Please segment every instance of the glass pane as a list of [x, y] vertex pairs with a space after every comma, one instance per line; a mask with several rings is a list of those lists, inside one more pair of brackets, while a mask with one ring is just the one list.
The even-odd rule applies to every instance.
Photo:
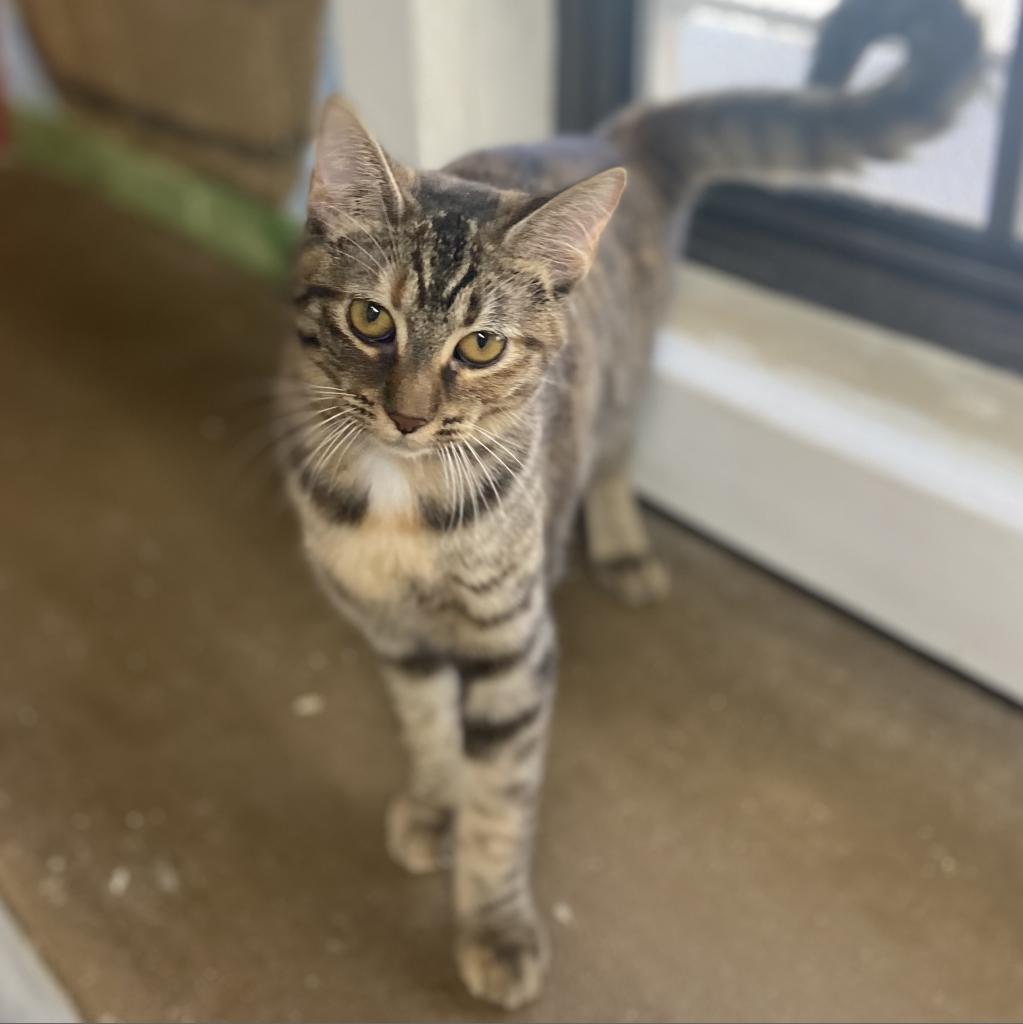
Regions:
[[[652, 5], [648, 36], [646, 88], [649, 96], [660, 99], [715, 90], [749, 86], [797, 87], [805, 76], [819, 19], [835, 5], [835, 0], [663, 0]], [[986, 223], [998, 145], [1001, 111], [1007, 76], [1007, 59], [1014, 42], [1020, 0], [974, 0], [968, 5], [982, 17], [989, 69], [984, 85], [962, 109], [953, 127], [940, 137], [915, 148], [907, 160], [894, 164], [868, 162], [859, 174], [833, 176], [830, 184], [880, 203], [899, 206], [980, 228]], [[900, 60], [896, 46], [877, 46], [868, 53], [852, 82], [855, 89], [876, 80]]]

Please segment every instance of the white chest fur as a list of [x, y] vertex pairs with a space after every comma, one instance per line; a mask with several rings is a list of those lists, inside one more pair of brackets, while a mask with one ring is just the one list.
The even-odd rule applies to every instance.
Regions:
[[365, 452], [360, 457], [359, 473], [369, 490], [370, 515], [377, 518], [408, 518], [413, 512], [414, 494], [404, 461], [381, 452]]
[[314, 524], [307, 521], [306, 543], [312, 555], [353, 597], [374, 603], [396, 601], [407, 595], [411, 584], [427, 589], [438, 579], [439, 563], [437, 539], [419, 522], [414, 486], [402, 462], [383, 453], [366, 453], [361, 456], [359, 467], [360, 483], [367, 488], [369, 503], [365, 517], [359, 524], [351, 526], [331, 526], [321, 520]]

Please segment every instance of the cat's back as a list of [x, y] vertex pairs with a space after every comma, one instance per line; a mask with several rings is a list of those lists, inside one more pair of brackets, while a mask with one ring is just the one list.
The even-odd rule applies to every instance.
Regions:
[[507, 145], [475, 151], [458, 158], [443, 168], [444, 172], [466, 180], [478, 182], [500, 188], [538, 194], [555, 192], [584, 178], [623, 163], [621, 153], [607, 140], [591, 135], [564, 135], [535, 143]]

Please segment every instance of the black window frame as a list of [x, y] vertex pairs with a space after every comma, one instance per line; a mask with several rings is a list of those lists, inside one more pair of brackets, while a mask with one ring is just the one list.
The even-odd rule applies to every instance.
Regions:
[[[707, 191], [695, 210], [686, 247], [687, 257], [757, 283], [918, 337], [985, 362], [1023, 374], [1023, 244], [1014, 231], [1023, 192], [1023, 20], [1021, 14], [1009, 70], [988, 219], [985, 227], [976, 229], [835, 191], [795, 190], [782, 192], [743, 185], [719, 185]], [[639, 4], [631, 0], [559, 0], [559, 130], [585, 132], [609, 113], [635, 99]]]

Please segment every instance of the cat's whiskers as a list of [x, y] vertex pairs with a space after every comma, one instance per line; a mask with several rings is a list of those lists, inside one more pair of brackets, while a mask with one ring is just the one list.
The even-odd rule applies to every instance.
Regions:
[[[542, 493], [544, 483], [542, 474], [533, 472], [532, 459], [537, 447], [532, 444], [526, 456], [526, 460], [519, 475], [524, 482], [519, 492], [524, 500], [529, 513], [536, 513], [540, 507], [540, 497]], [[494, 457], [499, 459], [498, 453], [493, 453]]]
[[338, 464], [342, 459], [354, 440], [365, 428], [355, 419], [349, 419], [344, 422], [344, 432], [335, 444], [323, 457], [322, 469], [332, 466], [336, 469]]
[[345, 425], [339, 424], [329, 430], [326, 435], [317, 442], [314, 448], [303, 456], [300, 465], [300, 470], [303, 474], [313, 472], [312, 465], [314, 461], [318, 459], [339, 436], [343, 432]]
[[305, 393], [311, 398], [346, 399], [355, 398], [353, 394], [342, 391], [337, 391], [317, 390], [307, 389]]
[[[531, 438], [539, 430], [540, 419], [534, 411], [530, 411], [528, 415], [520, 409], [503, 410], [499, 415], [505, 419], [508, 427], [512, 429]], [[490, 428], [483, 428], [480, 423], [475, 424], [491, 433]], [[506, 429], [505, 434], [509, 433]]]
[[235, 468], [230, 471], [241, 478], [259, 461], [279, 445], [310, 429], [314, 429], [317, 422], [322, 416], [322, 411], [318, 410], [303, 409], [282, 414], [262, 423], [240, 440], [231, 458], [237, 460]]
[[330, 458], [337, 449], [352, 432], [352, 428], [350, 424], [345, 423], [336, 428], [318, 448], [319, 455], [314, 459], [310, 458], [304, 462], [304, 468], [308, 473], [310, 478], [314, 480], [320, 477], [321, 471], [327, 467]]
[[473, 511], [473, 517], [472, 521], [475, 525], [479, 519], [478, 489], [475, 485], [474, 475], [463, 445], [457, 445], [455, 450], [465, 469], [466, 480]]
[[446, 498], [451, 490], [447, 458], [447, 453], [442, 445], [437, 451], [440, 462], [444, 480], [443, 483], [443, 492]]
[[341, 462], [349, 450], [364, 431], [365, 428], [360, 424], [355, 423], [355, 429], [347, 435], [336, 452], [332, 453], [331, 459], [335, 464]]
[[452, 465], [456, 471], [458, 485], [457, 508], [452, 511], [457, 511], [457, 523], [460, 530], [464, 522], [464, 514], [466, 502], [466, 488], [471, 488], [471, 481], [467, 476], [466, 469], [456, 441], [448, 445], [448, 451], [452, 461]]
[[312, 430], [322, 429], [327, 426], [327, 425], [348, 415], [348, 410], [342, 409], [325, 418], [311, 424]]
[[347, 410], [343, 410], [332, 419], [342, 418], [340, 423], [331, 429], [325, 438], [320, 441], [315, 448], [303, 461], [303, 469], [309, 472], [311, 476], [316, 476], [340, 443], [344, 441], [358, 424], [347, 415]]
[[448, 499], [452, 502], [448, 521], [449, 530], [455, 527], [456, 515], [462, 506], [462, 498], [461, 479], [457, 474], [453, 455], [447, 445], [440, 449], [446, 465], [445, 476], [450, 470], [450, 480], [451, 492]]
[[352, 391], [333, 384], [325, 384], [309, 382], [300, 382], [299, 385], [302, 390], [311, 391], [326, 392], [353, 397], [359, 397], [357, 392]]
[[239, 404], [255, 401], [272, 400], [282, 393], [288, 394], [305, 389], [309, 385], [298, 378], [281, 376], [274, 378], [255, 377], [238, 379], [230, 382], [225, 388], [225, 394], [233, 403], [236, 399]]
[[472, 425], [471, 430], [479, 433], [502, 449], [520, 468], [524, 468], [524, 463], [521, 457], [513, 451], [499, 438], [491, 432], [481, 426], [477, 423]]
[[[477, 436], [471, 436], [471, 440], [472, 444], [477, 445], [484, 449], [501, 467], [509, 477], [515, 477], [517, 474], [494, 449], [489, 446], [485, 440]], [[517, 460], [520, 468], [525, 468], [521, 460]]]
[[[497, 510], [506, 522], [507, 518], [502, 499], [502, 495], [489, 469], [471, 444], [467, 443], [466, 448], [478, 464], [487, 482]], [[490, 501], [487, 496], [483, 496], [483, 501], [486, 512], [490, 514]]]

